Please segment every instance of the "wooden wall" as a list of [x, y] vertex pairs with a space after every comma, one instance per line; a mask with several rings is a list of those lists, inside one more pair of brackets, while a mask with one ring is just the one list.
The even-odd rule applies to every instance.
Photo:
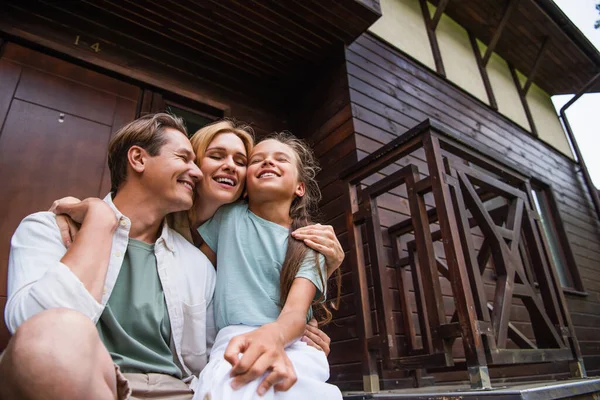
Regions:
[[[291, 131], [311, 143], [322, 168], [317, 178], [321, 187], [323, 198], [321, 204], [321, 221], [333, 226], [344, 249], [348, 248], [345, 220], [345, 206], [344, 189], [338, 178], [339, 172], [357, 162], [356, 140], [348, 87], [348, 79], [343, 50], [339, 49], [320, 70], [315, 72], [314, 80], [291, 108]], [[361, 348], [357, 332], [351, 270], [347, 257], [341, 268], [343, 280], [341, 306], [339, 311], [335, 312], [333, 322], [324, 329], [329, 334], [333, 341], [329, 358], [331, 369], [331, 381], [339, 384], [342, 390], [351, 388], [360, 389], [362, 384], [360, 365], [361, 357]], [[347, 386], [350, 381], [353, 385]]]
[[[566, 297], [583, 353], [589, 375], [598, 375], [600, 371], [600, 255], [600, 226], [577, 165], [571, 160], [532, 136], [512, 122], [448, 81], [441, 78], [370, 34], [364, 34], [346, 50], [348, 80], [354, 137], [358, 159], [362, 158], [426, 118], [434, 118], [481, 144], [481, 150], [492, 149], [500, 153], [510, 162], [529, 172], [533, 177], [550, 184], [555, 195], [561, 217], [587, 294], [566, 293]], [[332, 377], [343, 387], [360, 388], [360, 367], [356, 358], [360, 351], [349, 351], [355, 333], [353, 328], [332, 327], [330, 331], [335, 342], [330, 360], [332, 364]], [[530, 379], [543, 375], [549, 378], [566, 377], [568, 369], [565, 364], [555, 363], [492, 369], [492, 376], [498, 380], [511, 379]], [[402, 386], [403, 373], [384, 372], [384, 387]], [[434, 374], [437, 382], [467, 380], [466, 372]], [[355, 310], [342, 308], [338, 316], [339, 321], [353, 321]], [[393, 214], [401, 212], [402, 206], [391, 204], [384, 211], [393, 218]], [[332, 216], [336, 215], [326, 207], [334, 207], [341, 211], [343, 204], [326, 203], [323, 208]], [[351, 281], [347, 279], [346, 298], [352, 298]], [[448, 295], [445, 302], [449, 310], [452, 306], [452, 298]], [[520, 327], [526, 332], [530, 331], [524, 318]], [[337, 225], [339, 232], [345, 231], [345, 227]], [[334, 352], [341, 347], [342, 355]], [[400, 326], [397, 334], [403, 334]], [[338, 342], [347, 344], [339, 347]]]

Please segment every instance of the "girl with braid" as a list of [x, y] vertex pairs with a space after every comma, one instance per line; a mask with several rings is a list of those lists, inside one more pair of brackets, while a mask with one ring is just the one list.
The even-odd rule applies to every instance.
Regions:
[[[319, 168], [309, 147], [289, 133], [278, 133], [264, 139], [256, 145], [249, 159], [246, 181], [248, 200], [223, 206], [198, 231], [204, 241], [201, 249], [217, 267], [217, 282], [214, 299], [216, 325], [218, 332], [210, 357], [209, 363], [202, 372], [194, 399], [250, 399], [254, 398], [279, 399], [342, 399], [339, 388], [324, 382], [329, 378], [329, 366], [325, 354], [298, 340], [302, 335], [314, 307], [322, 325], [332, 319], [325, 302], [327, 277], [324, 257], [289, 235], [296, 229], [310, 224], [320, 198], [320, 191], [315, 178]], [[278, 391], [281, 369], [277, 365], [261, 376], [252, 376], [253, 368], [264, 370], [261, 366], [270, 363], [270, 354], [264, 351], [260, 341], [265, 338], [282, 343], [299, 379], [289, 391]], [[339, 302], [339, 270], [337, 280]]]

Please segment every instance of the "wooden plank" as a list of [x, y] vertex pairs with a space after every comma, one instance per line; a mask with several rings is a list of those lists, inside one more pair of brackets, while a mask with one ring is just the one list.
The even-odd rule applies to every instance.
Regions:
[[511, 64], [507, 64], [511, 73], [513, 80], [517, 88], [518, 93], [523, 107], [530, 126], [531, 132], [535, 137], [539, 137], [535, 123], [527, 100], [526, 95], [517, 75], [515, 68]]
[[481, 52], [477, 44], [477, 40], [471, 32], [467, 32], [476, 60], [477, 64], [486, 92], [490, 105], [493, 109], [498, 110], [498, 106], [493, 91], [487, 70], [482, 57]]
[[547, 36], [543, 41], [542, 45], [536, 57], [535, 62], [528, 75], [527, 80], [523, 86], [523, 92], [526, 96], [531, 85], [534, 81], [538, 70], [541, 64], [541, 62], [547, 50], [550, 40]]
[[486, 66], [491, 56], [494, 51], [499, 40], [511, 16], [514, 12], [518, 6], [519, 0], [509, 0], [501, 20], [496, 29], [487, 47], [486, 53], [484, 55], [482, 59], [483, 66]]
[[447, 6], [449, 2], [449, 0], [440, 0], [435, 13], [431, 20], [431, 27], [433, 31], [435, 31]]
[[426, 28], [434, 60], [438, 74], [439, 74], [445, 77], [446, 75], [440, 50], [432, 20], [426, 0], [419, 0], [422, 12], [423, 17], [425, 21]]

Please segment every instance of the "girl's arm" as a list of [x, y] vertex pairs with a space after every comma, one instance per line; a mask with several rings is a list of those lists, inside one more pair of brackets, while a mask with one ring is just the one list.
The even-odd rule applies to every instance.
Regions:
[[[232, 383], [233, 388], [239, 387], [261, 376], [268, 370], [271, 370], [259, 386], [257, 392], [262, 396], [273, 384], [276, 390], [284, 391], [290, 388], [296, 381], [295, 374], [285, 352], [284, 348], [302, 336], [306, 326], [306, 314], [316, 293], [316, 286], [306, 278], [295, 278], [282, 311], [276, 321], [265, 325], [254, 331], [247, 334], [237, 336], [231, 340], [225, 352], [224, 358], [233, 365], [231, 375], [236, 376]], [[238, 358], [238, 353], [243, 353], [242, 358]]]
[[325, 256], [326, 261], [327, 273], [328, 278], [340, 267], [345, 257], [343, 249], [338, 239], [332, 226], [328, 225], [315, 224], [300, 228], [294, 231], [292, 235], [295, 239], [304, 241], [307, 246]]

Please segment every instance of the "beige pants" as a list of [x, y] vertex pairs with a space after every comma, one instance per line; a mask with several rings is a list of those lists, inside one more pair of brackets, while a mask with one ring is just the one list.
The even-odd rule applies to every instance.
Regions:
[[124, 400], [128, 399], [135, 400], [149, 399], [164, 400], [191, 400], [194, 394], [187, 384], [176, 378], [168, 375], [151, 373], [149, 374], [127, 373], [123, 373], [115, 366], [116, 371], [118, 396], [119, 400]]

